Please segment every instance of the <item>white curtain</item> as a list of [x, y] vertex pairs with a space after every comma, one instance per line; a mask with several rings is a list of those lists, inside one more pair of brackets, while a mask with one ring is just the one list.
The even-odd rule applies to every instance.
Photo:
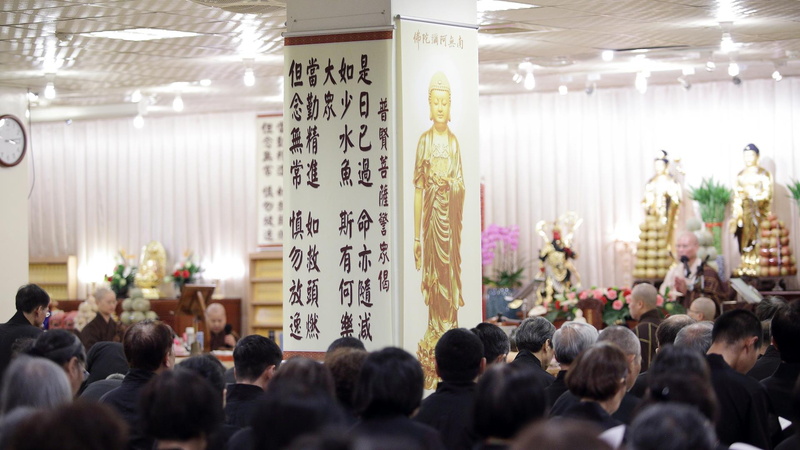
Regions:
[[[774, 211], [791, 226], [792, 246], [798, 251], [797, 209], [784, 186], [800, 174], [800, 79], [788, 78], [778, 83], [771, 80], [747, 81], [738, 86], [728, 83], [695, 84], [688, 92], [679, 86], [652, 86], [643, 96], [632, 88], [598, 89], [591, 97], [580, 91], [562, 97], [556, 93], [486, 96], [480, 98], [480, 142], [482, 175], [485, 185], [485, 223], [521, 226], [521, 251], [531, 265], [530, 278], [538, 267], [537, 255], [542, 242], [533, 229], [538, 220], [552, 221], [565, 211], [576, 211], [585, 221], [576, 235], [574, 247], [580, 256], [576, 262], [584, 287], [630, 285], [634, 250], [643, 213], [640, 206], [645, 184], [653, 174], [653, 161], [659, 149], [667, 150], [671, 158], [679, 158], [686, 173], [683, 183], [685, 190], [699, 185], [703, 177], [711, 177], [732, 188], [737, 173], [743, 168], [742, 149], [751, 141], [761, 148], [762, 165], [773, 173], [776, 182]], [[723, 247], [729, 265], [738, 263], [735, 245], [729, 235]], [[681, 223], [689, 216], [696, 215], [693, 203], [686, 194]]]
[[62, 122], [34, 124], [32, 134], [36, 182], [30, 201], [30, 256], [35, 257], [78, 255], [79, 297], [84, 298], [90, 285], [112, 271], [116, 254], [121, 249], [140, 256], [142, 247], [152, 240], [160, 241], [167, 251], [168, 271], [182, 258], [185, 251], [194, 251], [195, 258], [206, 270], [202, 276], [207, 280], [224, 280], [218, 290], [227, 296], [240, 297], [245, 294], [248, 253], [255, 250], [255, 111], [148, 119], [143, 130], [134, 129], [131, 119], [99, 120], [66, 124]]

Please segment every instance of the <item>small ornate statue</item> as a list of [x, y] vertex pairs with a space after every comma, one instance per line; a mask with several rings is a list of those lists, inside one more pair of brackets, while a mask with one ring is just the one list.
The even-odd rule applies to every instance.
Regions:
[[[578, 256], [570, 247], [574, 233], [583, 221], [573, 212], [568, 212], [560, 217], [556, 222], [550, 223], [543, 221], [538, 222], [536, 226], [537, 233], [542, 237], [544, 244], [539, 254], [540, 264], [540, 269], [544, 277], [544, 283], [537, 292], [537, 304], [550, 304], [553, 300], [553, 294], [563, 293], [574, 288], [580, 288], [580, 276], [571, 261]], [[551, 230], [552, 238], [547, 235]]]
[[771, 174], [759, 164], [760, 150], [753, 144], [748, 144], [743, 151], [745, 167], [737, 176], [734, 188], [732, 214], [730, 225], [730, 230], [735, 236], [741, 256], [740, 266], [734, 271], [734, 276], [756, 276], [760, 275], [759, 260], [759, 252], [760, 226], [761, 222], [767, 219], [771, 212], [771, 205], [773, 194], [773, 179]]
[[158, 288], [166, 274], [166, 252], [162, 244], [156, 241], [152, 241], [143, 248], [138, 271], [135, 276], [135, 285], [142, 290], [144, 298], [152, 299], [161, 297]]

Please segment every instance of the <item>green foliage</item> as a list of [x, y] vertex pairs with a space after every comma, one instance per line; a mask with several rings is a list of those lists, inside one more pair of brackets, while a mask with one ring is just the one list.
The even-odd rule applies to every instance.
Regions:
[[797, 201], [800, 202], [800, 181], [796, 180], [792, 180], [791, 184], [787, 185], [787, 186], [791, 193], [793, 198]]
[[713, 178], [707, 179], [703, 179], [699, 187], [690, 189], [690, 196], [700, 204], [701, 216], [704, 222], [709, 223], [716, 223], [724, 221], [725, 209], [730, 201], [733, 193], [731, 189], [715, 182]]

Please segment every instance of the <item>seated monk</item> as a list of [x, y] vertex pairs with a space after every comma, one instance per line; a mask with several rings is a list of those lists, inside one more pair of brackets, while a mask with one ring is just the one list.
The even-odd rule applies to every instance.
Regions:
[[233, 332], [230, 325], [227, 324], [226, 312], [224, 306], [219, 303], [212, 303], [207, 306], [205, 314], [207, 327], [210, 341], [210, 350], [233, 350], [238, 338]]

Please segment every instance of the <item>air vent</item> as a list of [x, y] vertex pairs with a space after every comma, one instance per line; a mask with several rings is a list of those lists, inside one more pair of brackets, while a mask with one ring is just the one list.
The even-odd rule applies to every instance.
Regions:
[[269, 14], [285, 10], [285, 1], [277, 0], [190, 0], [196, 3], [206, 6], [219, 8], [230, 12], [242, 14]]

